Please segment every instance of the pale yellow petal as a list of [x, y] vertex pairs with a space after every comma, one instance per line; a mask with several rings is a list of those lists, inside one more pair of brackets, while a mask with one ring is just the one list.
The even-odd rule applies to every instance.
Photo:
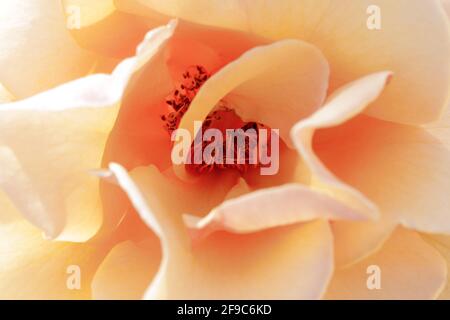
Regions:
[[[398, 229], [377, 253], [348, 268], [336, 270], [327, 292], [326, 298], [331, 299], [436, 299], [446, 283], [447, 269], [445, 261], [438, 251], [428, 244], [415, 232], [404, 229]], [[377, 289], [377, 275], [380, 280], [380, 289]]]
[[85, 0], [63, 0], [63, 5], [68, 25], [69, 30], [79, 46], [91, 52], [98, 54], [101, 62], [107, 57], [119, 59], [134, 55], [136, 47], [148, 31], [155, 28], [168, 23], [170, 19], [167, 17], [160, 17], [156, 14], [154, 18], [144, 18], [116, 10], [115, 0], [99, 0], [95, 1]]
[[5, 88], [0, 82], [0, 104], [10, 102], [14, 100], [14, 98], [10, 91]]
[[0, 148], [0, 161], [2, 168], [0, 175], [0, 187], [4, 190], [26, 218], [45, 231], [47, 236], [70, 241], [85, 241], [96, 233], [102, 222], [102, 209], [99, 194], [99, 180], [89, 171], [101, 167], [106, 141], [114, 124], [122, 96], [133, 74], [151, 61], [153, 56], [172, 34], [175, 27], [174, 23], [165, 27], [152, 31], [141, 46], [136, 57], [126, 60], [118, 66], [111, 76], [99, 74], [80, 79], [28, 99], [2, 105], [0, 109], [0, 143], [5, 146]]
[[0, 299], [91, 299], [90, 283], [96, 268], [105, 254], [104, 249], [87, 244], [75, 244], [43, 240], [41, 231], [23, 220], [0, 225]]
[[66, 27], [66, 21], [61, 3], [57, 1], [35, 0], [25, 0], [23, 1], [1, 1], [0, 6], [0, 81], [18, 98], [24, 98], [87, 74], [95, 62], [96, 57], [78, 47]]
[[130, 241], [123, 242], [115, 246], [111, 250], [98, 268], [92, 281], [92, 295], [93, 299], [106, 299], [110, 300], [139, 299], [143, 298], [145, 291], [152, 280], [159, 267], [161, 256], [160, 242], [151, 240], [144, 243], [134, 243]]
[[78, 22], [78, 24], [73, 26], [75, 28], [82, 28], [96, 23], [100, 21], [108, 16], [114, 12], [116, 8], [113, 0], [98, 0], [94, 1], [88, 0], [62, 0], [63, 7], [68, 18], [79, 19], [79, 21], [72, 21], [74, 22]]
[[[440, 0], [399, 0], [394, 2], [390, 0], [250, 0], [171, 0], [165, 1], [149, 0], [122, 1], [122, 10], [133, 12], [133, 3], [138, 2], [154, 11], [200, 23], [248, 31], [277, 40], [289, 38], [297, 38], [307, 41], [321, 49], [330, 64], [331, 72], [330, 88], [333, 90], [355, 79], [380, 70], [391, 70], [397, 75], [384, 95], [367, 110], [369, 114], [387, 120], [403, 123], [416, 124], [430, 122], [436, 120], [447, 103], [450, 86], [450, 36], [448, 22]], [[375, 23], [380, 20], [379, 28]]]

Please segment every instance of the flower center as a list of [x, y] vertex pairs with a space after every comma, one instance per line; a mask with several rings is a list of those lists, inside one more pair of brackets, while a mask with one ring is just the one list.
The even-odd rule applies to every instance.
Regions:
[[[241, 120], [234, 110], [229, 107], [225, 101], [221, 100], [211, 112], [207, 116], [203, 122], [201, 132], [205, 132], [209, 129], [215, 129], [220, 131], [225, 138], [221, 140], [220, 152], [224, 161], [217, 161], [217, 154], [211, 153], [209, 157], [203, 157], [200, 162], [194, 160], [195, 154], [202, 154], [211, 142], [203, 140], [192, 142], [190, 156], [191, 161], [186, 165], [188, 171], [195, 174], [199, 174], [212, 171], [216, 169], [233, 169], [243, 173], [247, 172], [250, 169], [265, 166], [256, 155], [258, 148], [270, 149], [270, 138], [263, 143], [260, 142], [260, 129], [268, 129], [264, 125], [256, 122], [245, 122]], [[182, 75], [183, 79], [169, 95], [166, 99], [166, 103], [168, 107], [168, 113], [161, 116], [165, 128], [168, 132], [170, 136], [179, 126], [181, 119], [188, 110], [193, 100], [200, 89], [210, 76], [209, 72], [202, 66], [196, 65], [188, 68]], [[245, 135], [240, 141], [244, 143], [235, 143], [235, 139], [239, 138], [235, 135], [230, 136], [229, 131], [233, 130]]]

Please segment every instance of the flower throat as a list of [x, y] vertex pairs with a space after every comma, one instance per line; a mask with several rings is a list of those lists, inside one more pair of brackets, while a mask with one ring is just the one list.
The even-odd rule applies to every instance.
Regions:
[[[190, 172], [199, 174], [212, 171], [215, 169], [233, 169], [242, 173], [246, 172], [250, 169], [263, 167], [268, 165], [266, 161], [260, 161], [255, 153], [257, 147], [267, 150], [271, 150], [271, 139], [266, 136], [267, 143], [260, 142], [260, 129], [268, 129], [263, 125], [256, 122], [245, 122], [240, 119], [232, 109], [228, 107], [224, 101], [220, 101], [216, 107], [210, 112], [201, 124], [201, 132], [205, 132], [209, 129], [215, 129], [220, 131], [227, 138], [215, 142], [220, 144], [218, 152], [209, 157], [204, 157], [199, 161], [194, 161], [194, 155], [207, 149], [211, 142], [202, 140], [196, 142], [196, 138], [191, 144], [187, 169]], [[161, 116], [165, 128], [170, 136], [178, 129], [181, 119], [188, 110], [194, 98], [205, 82], [209, 79], [210, 75], [204, 67], [199, 65], [195, 65], [188, 68], [182, 75], [182, 81], [169, 95], [166, 99], [166, 103], [169, 110], [167, 114]], [[245, 135], [243, 143], [234, 143], [237, 136], [229, 134], [230, 129]], [[225, 161], [216, 161], [219, 152], [222, 157], [226, 154]]]

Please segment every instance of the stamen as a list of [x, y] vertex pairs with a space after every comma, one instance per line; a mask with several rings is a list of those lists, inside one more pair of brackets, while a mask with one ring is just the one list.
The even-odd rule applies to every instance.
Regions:
[[[209, 128], [219, 129], [226, 136], [226, 129], [241, 129], [245, 131], [252, 129], [256, 131], [256, 140], [249, 141], [245, 140], [245, 146], [243, 154], [244, 159], [243, 164], [238, 163], [238, 159], [242, 151], [237, 144], [233, 144], [235, 149], [230, 152], [226, 152], [230, 145], [224, 138], [222, 148], [223, 160], [221, 164], [214, 163], [214, 159], [202, 159], [201, 164], [194, 164], [195, 149], [202, 154], [204, 149], [208, 146], [210, 142], [204, 141], [196, 144], [194, 140], [191, 146], [191, 164], [187, 165], [187, 169], [193, 173], [199, 174], [212, 172], [215, 169], [225, 170], [226, 169], [233, 169], [243, 173], [247, 172], [249, 169], [262, 167], [258, 160], [255, 164], [251, 164], [251, 145], [255, 145], [259, 146], [259, 129], [268, 129], [264, 125], [256, 122], [244, 122], [235, 114], [234, 110], [230, 109], [223, 100], [216, 107], [204, 120], [202, 126], [202, 133]], [[164, 126], [170, 135], [177, 129], [182, 118], [189, 108], [194, 98], [202, 86], [208, 79], [211, 76], [203, 66], [196, 65], [188, 68], [182, 75], [183, 80], [167, 98], [166, 103], [171, 111], [166, 115], [161, 116]], [[232, 161], [227, 161], [225, 156], [231, 153], [233, 157]], [[265, 145], [264, 147], [270, 149], [270, 145]]]
[[210, 76], [206, 69], [201, 66], [197, 65], [189, 67], [187, 71], [182, 74], [183, 80], [171, 94], [166, 99], [166, 103], [173, 111], [166, 115], [161, 116], [161, 119], [165, 122], [164, 126], [170, 135], [175, 130], [176, 130], [182, 117], [187, 111], [193, 99], [202, 86]]

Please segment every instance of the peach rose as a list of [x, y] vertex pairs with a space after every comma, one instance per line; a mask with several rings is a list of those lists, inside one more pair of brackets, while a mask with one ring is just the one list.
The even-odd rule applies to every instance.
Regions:
[[[71, 0], [53, 1], [19, 0], [0, 3], [0, 193], [0, 298], [113, 299], [363, 299], [409, 299], [450, 298], [447, 282], [450, 235], [450, 115], [445, 113], [450, 87], [450, 41], [446, 2], [427, 0], [337, 0], [329, 1], [285, 0], [262, 1], [227, 0]], [[184, 129], [196, 136], [195, 120], [210, 128], [261, 126], [279, 130], [279, 171], [274, 175], [262, 175], [257, 166], [174, 165], [172, 131]], [[372, 29], [369, 19], [379, 19]]]

